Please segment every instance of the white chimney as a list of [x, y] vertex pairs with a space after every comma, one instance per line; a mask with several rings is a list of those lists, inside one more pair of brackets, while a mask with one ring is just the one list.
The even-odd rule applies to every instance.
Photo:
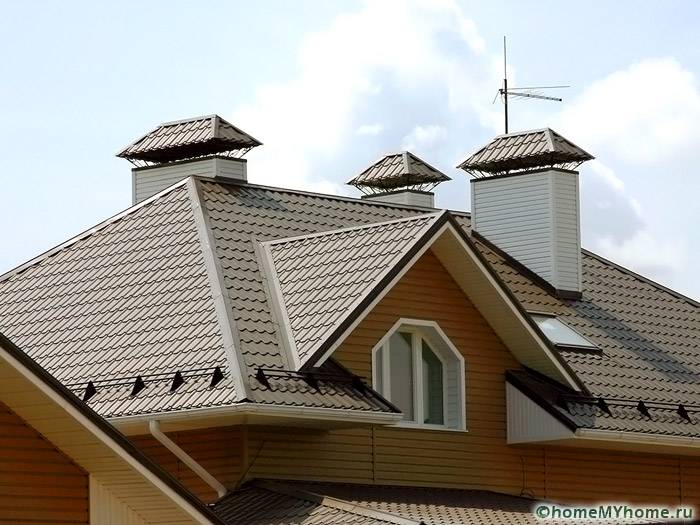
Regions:
[[381, 158], [351, 180], [347, 184], [354, 186], [364, 193], [362, 199], [412, 206], [434, 208], [434, 194], [431, 190], [442, 182], [452, 179], [410, 152], [405, 151], [397, 154], [391, 154]]
[[237, 128], [217, 115], [211, 115], [162, 124], [121, 151], [117, 156], [127, 159], [136, 166], [132, 171], [132, 194], [133, 204], [143, 201], [185, 178], [193, 175], [207, 177], [243, 181], [247, 180], [246, 160], [240, 158], [247, 152], [261, 143], [248, 134]]
[[582, 291], [580, 218], [578, 173], [574, 168], [593, 157], [553, 131], [547, 129], [501, 135], [458, 166], [476, 177], [471, 182], [472, 212], [472, 229], [550, 284], [558, 295], [573, 297], [579, 296]]

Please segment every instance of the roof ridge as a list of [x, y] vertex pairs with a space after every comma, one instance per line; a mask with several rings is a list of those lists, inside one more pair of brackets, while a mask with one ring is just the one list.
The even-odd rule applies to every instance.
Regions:
[[29, 268], [38, 264], [47, 258], [100, 231], [110, 225], [117, 222], [144, 207], [151, 204], [163, 196], [186, 184], [188, 178], [185, 178], [144, 200], [127, 208], [116, 214], [79, 233], [57, 245], [45, 251], [23, 263], [1, 274], [0, 275], [0, 283]]
[[[284, 193], [314, 197], [334, 201], [341, 201], [365, 204], [366, 205], [389, 208], [396, 208], [408, 211], [420, 212], [428, 209], [427, 213], [444, 210], [443, 209], [399, 204], [387, 202], [340, 195], [335, 195], [311, 191], [265, 185], [251, 183], [247, 181], [227, 180], [218, 179], [197, 175], [193, 178], [226, 186], [240, 186], [248, 188], [274, 191]], [[448, 212], [454, 210], [444, 209]]]
[[260, 242], [261, 245], [270, 246], [303, 240], [344, 233], [347, 232], [356, 231], [401, 223], [427, 219], [432, 216], [436, 218], [444, 214], [449, 213], [448, 209], [435, 212], [422, 214], [383, 221], [356, 226], [352, 226], [348, 227], [301, 235]]
[[238, 401], [251, 398], [248, 386], [247, 375], [242, 373], [246, 368], [243, 358], [239, 351], [240, 343], [236, 326], [236, 322], [232, 314], [233, 310], [225, 284], [221, 267], [220, 259], [214, 250], [215, 242], [208, 218], [208, 213], [203, 203], [198, 182], [191, 177], [187, 177], [187, 185], [188, 195], [191, 205], [193, 217], [198, 236], [198, 242], [201, 250], [208, 281], [221, 334], [226, 359], [231, 370], [232, 377], [236, 390], [234, 394]]
[[254, 480], [253, 483], [256, 487], [283, 495], [305, 500], [361, 516], [372, 518], [396, 525], [422, 525], [423, 521], [417, 521], [395, 514], [370, 508], [365, 506], [335, 497], [287, 485], [282, 482], [271, 481], [267, 480]]

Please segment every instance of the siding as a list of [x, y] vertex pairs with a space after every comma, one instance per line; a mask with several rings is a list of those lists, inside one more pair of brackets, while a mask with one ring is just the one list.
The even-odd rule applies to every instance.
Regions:
[[[256, 426], [198, 430], [170, 435], [227, 486], [233, 487], [248, 467], [247, 477], [314, 480], [361, 483], [486, 489], [516, 495], [522, 494], [555, 500], [588, 502], [618, 500], [700, 505], [700, 458], [533, 445], [508, 445], [506, 438], [506, 397], [505, 370], [520, 366], [467, 298], [429, 250], [380, 302], [334, 354], [343, 364], [367, 379], [371, 378], [371, 349], [401, 316], [436, 320], [465, 358], [468, 432], [444, 431], [398, 428], [360, 428], [324, 431], [293, 427]], [[206, 501], [212, 501], [216, 495], [167, 451], [147, 436], [136, 439], [154, 458]]]
[[134, 204], [149, 198], [181, 180], [190, 176], [218, 177], [241, 180], [246, 180], [246, 164], [244, 160], [214, 158], [206, 158], [197, 160], [187, 161], [158, 166], [143, 168], [132, 169], [133, 183], [132, 195]]
[[471, 186], [474, 229], [560, 290], [581, 290], [578, 173], [550, 170], [541, 172], [525, 174], [518, 176], [490, 179], [474, 179]]
[[88, 475], [72, 462], [38, 433], [0, 402], [0, 524], [21, 523], [36, 525], [61, 524], [88, 524]]
[[[243, 474], [245, 443], [244, 437], [246, 430], [242, 427], [224, 427], [173, 433], [168, 433], [169, 437], [206, 469], [219, 481], [229, 488], [234, 487]], [[212, 502], [218, 498], [216, 492], [151, 436], [147, 435], [130, 438], [152, 459], [177, 479], [186, 487], [205, 502]]]
[[95, 478], [91, 476], [89, 481], [90, 495], [90, 525], [149, 525], [123, 501], [116, 497], [99, 482]]
[[427, 252], [344, 342], [334, 356], [357, 374], [371, 381], [371, 349], [400, 317], [435, 320], [465, 357], [467, 408], [466, 412], [467, 432], [380, 428], [319, 432], [250, 428], [250, 457], [262, 446], [262, 452], [250, 471], [254, 476], [287, 477], [317, 476], [323, 480], [430, 485], [481, 488], [519, 494], [523, 486], [523, 463], [528, 467], [527, 489], [538, 493], [543, 491], [542, 452], [536, 449], [520, 449], [505, 446], [506, 432], [505, 409], [505, 370], [519, 365], [431, 252]]
[[371, 378], [371, 349], [399, 317], [435, 319], [465, 357], [468, 432], [441, 431], [397, 428], [370, 428], [327, 431], [268, 427], [249, 427], [248, 449], [251, 462], [249, 477], [260, 477], [486, 489], [517, 495], [522, 494], [564, 501], [601, 501], [619, 499], [631, 501], [700, 504], [700, 458], [663, 455], [624, 453], [534, 445], [506, 445], [505, 369], [520, 366], [450, 277], [431, 252], [427, 252], [365, 319], [334, 354], [344, 365], [365, 378]]

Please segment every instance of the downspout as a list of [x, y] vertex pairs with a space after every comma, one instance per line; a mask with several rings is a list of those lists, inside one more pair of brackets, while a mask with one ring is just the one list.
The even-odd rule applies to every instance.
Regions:
[[148, 424], [150, 434], [159, 442], [171, 452], [206, 483], [217, 492], [219, 497], [223, 497], [227, 492], [226, 487], [222, 484], [194, 459], [160, 430], [159, 420], [151, 419]]

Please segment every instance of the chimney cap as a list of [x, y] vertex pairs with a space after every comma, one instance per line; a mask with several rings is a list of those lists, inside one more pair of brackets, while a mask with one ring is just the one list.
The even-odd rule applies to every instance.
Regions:
[[116, 155], [125, 158], [137, 166], [149, 165], [182, 160], [211, 155], [220, 155], [232, 157], [241, 157], [251, 149], [262, 144], [262, 143], [217, 115], [210, 115], [163, 123], [125, 148]]
[[354, 186], [367, 194], [380, 193], [395, 190], [400, 188], [415, 189], [423, 191], [428, 191], [442, 182], [451, 180], [451, 178], [408, 151], [384, 156], [348, 182], [346, 184]]
[[457, 166], [475, 177], [485, 177], [536, 168], [553, 167], [568, 169], [575, 169], [582, 163], [594, 157], [556, 132], [549, 128], [525, 131], [500, 135]]

